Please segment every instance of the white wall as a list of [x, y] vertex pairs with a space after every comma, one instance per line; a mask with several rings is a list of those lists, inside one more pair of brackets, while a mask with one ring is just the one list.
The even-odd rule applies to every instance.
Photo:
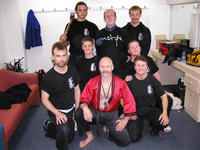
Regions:
[[[12, 61], [15, 58], [20, 58], [24, 57], [24, 45], [23, 47], [24, 39], [24, 32], [21, 19], [21, 16], [19, 12], [18, 3], [15, 1], [13, 1], [1, 0], [0, 4], [1, 20], [1, 27], [0, 31], [1, 35], [0, 46], [1, 51], [0, 54], [2, 54], [1, 56], [1, 63], [2, 62]], [[4, 57], [2, 57], [2, 56], [6, 56]]]
[[[0, 49], [7, 49], [2, 53], [8, 54], [0, 63], [8, 59], [19, 58], [25, 55], [25, 65], [29, 72], [34, 72], [43, 69], [47, 72], [52, 66], [50, 57], [51, 55], [51, 47], [54, 42], [58, 41], [60, 33], [63, 33], [65, 26], [69, 20], [69, 14], [74, 8], [78, 0], [24, 0], [12, 1], [0, 0], [5, 5], [1, 6], [5, 9], [0, 9], [1, 15], [4, 14], [3, 18], [1, 17], [1, 22], [5, 22], [4, 24], [0, 23], [3, 28], [0, 29], [0, 33], [4, 33], [5, 34], [3, 38], [0, 42]], [[133, 5], [138, 5], [142, 7], [146, 7], [148, 9], [143, 9], [143, 13], [141, 19], [144, 24], [150, 28], [152, 35], [152, 43], [151, 47], [155, 49], [155, 34], [165, 34], [169, 35], [170, 28], [169, 24], [170, 14], [170, 6], [166, 4], [166, 0], [156, 0], [152, 1], [148, 0], [98, 0], [84, 0], [90, 8], [87, 19], [97, 24], [100, 29], [105, 26], [103, 19], [103, 13], [105, 9], [113, 7], [113, 9], [116, 9], [118, 19], [116, 24], [121, 27], [127, 24], [130, 20], [128, 13], [128, 9]], [[24, 39], [26, 24], [26, 20], [27, 14], [30, 9], [34, 11], [41, 11], [34, 14], [39, 21], [41, 28], [41, 34], [43, 42], [43, 46], [32, 48], [29, 50], [25, 50], [24, 45]], [[67, 7], [68, 11], [58, 12], [59, 11], [51, 12], [46, 12], [50, 10], [54, 10], [55, 7], [57, 11], [58, 10], [63, 10]], [[42, 8], [45, 12], [41, 12]], [[123, 7], [126, 9], [121, 9]]]
[[191, 38], [189, 37], [191, 30], [192, 26], [191, 25], [192, 14], [197, 14], [197, 4], [184, 4], [180, 5], [173, 5], [172, 22], [172, 37], [170, 38], [173, 38], [174, 34], [185, 34], [186, 36], [186, 38]]
[[[0, 68], [2, 68], [5, 61], [6, 62], [8, 59], [8, 57], [6, 49], [6, 45], [5, 34], [5, 30], [0, 30], [0, 36], [1, 34], [0, 39], [0, 48], [1, 46], [0, 51], [0, 57], [1, 55], [0, 60]], [[2, 18], [2, 20], [5, 20], [4, 15], [4, 6], [3, 1], [0, 1], [0, 18]], [[0, 29], [5, 29], [5, 23], [4, 21], [0, 21]]]

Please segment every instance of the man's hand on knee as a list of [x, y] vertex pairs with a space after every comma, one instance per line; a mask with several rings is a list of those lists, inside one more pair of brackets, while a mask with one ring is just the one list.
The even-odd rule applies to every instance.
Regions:
[[125, 117], [124, 119], [120, 119], [116, 121], [116, 129], [115, 127], [116, 131], [122, 131], [126, 126], [129, 120], [129, 117]]
[[67, 122], [68, 119], [67, 119], [66, 115], [58, 111], [56, 115], [56, 124], [59, 124], [57, 125], [62, 124], [63, 124]]

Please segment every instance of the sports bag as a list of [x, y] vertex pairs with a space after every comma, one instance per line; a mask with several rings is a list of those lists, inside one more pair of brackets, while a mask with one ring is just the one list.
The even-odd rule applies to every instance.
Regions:
[[187, 54], [187, 64], [194, 66], [196, 66], [200, 67], [200, 49], [193, 51], [193, 53], [189, 54]]

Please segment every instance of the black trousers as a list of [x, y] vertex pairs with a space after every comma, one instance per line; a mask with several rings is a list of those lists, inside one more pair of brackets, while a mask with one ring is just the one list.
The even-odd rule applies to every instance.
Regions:
[[78, 108], [75, 113], [75, 118], [78, 126], [79, 132], [79, 134], [83, 135], [86, 132], [91, 130], [90, 127], [90, 125], [98, 125], [97, 121], [96, 121], [98, 116], [99, 120], [99, 123], [103, 125], [106, 125], [109, 130], [109, 136], [117, 145], [121, 146], [125, 146], [129, 144], [131, 142], [127, 129], [125, 128], [121, 131], [117, 131], [115, 130], [116, 124], [116, 122], [119, 118], [118, 113], [117, 111], [113, 112], [110, 113], [97, 111], [95, 108], [91, 107], [90, 108], [90, 109], [93, 115], [93, 119], [92, 122], [88, 122], [84, 120], [83, 112], [82, 108]]
[[[137, 119], [135, 120], [130, 120], [128, 124], [127, 125], [127, 129], [128, 131], [132, 142], [135, 142], [139, 140], [142, 136], [142, 134], [144, 126], [144, 120], [147, 120], [150, 124], [152, 127], [152, 131], [156, 134], [160, 133], [158, 132], [162, 130], [167, 126], [165, 126], [161, 125], [159, 119], [158, 121], [160, 114], [161, 116], [162, 110], [162, 102], [160, 98], [159, 100], [154, 107], [142, 108], [147, 110], [149, 110], [144, 113], [139, 111], [143, 109], [137, 109]], [[171, 97], [168, 96], [168, 111], [167, 109], [168, 116], [169, 116], [171, 109], [173, 101], [171, 98]]]
[[56, 131], [57, 129], [56, 136], [56, 146], [58, 150], [68, 150], [68, 143], [71, 143], [73, 139], [75, 134], [74, 127], [74, 122], [73, 118], [74, 108], [73, 110], [66, 114], [67, 113], [64, 113], [67, 117], [68, 120], [67, 121], [65, 124], [57, 125], [56, 124], [56, 118], [54, 114], [50, 112], [48, 114], [50, 118], [51, 122], [53, 122], [56, 126]]

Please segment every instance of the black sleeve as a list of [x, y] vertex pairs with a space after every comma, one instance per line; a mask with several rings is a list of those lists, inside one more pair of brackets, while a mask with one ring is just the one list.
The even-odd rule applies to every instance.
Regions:
[[161, 97], [163, 95], [164, 95], [165, 92], [163, 87], [159, 81], [152, 75], [149, 76], [151, 76], [151, 80], [153, 87], [153, 88], [155, 92], [156, 96]]
[[51, 88], [51, 84], [50, 86], [51, 80], [48, 78], [50, 77], [46, 74], [44, 77], [44, 79], [43, 77], [40, 85], [40, 89], [48, 93], [49, 94], [53, 92], [53, 88]]
[[102, 57], [101, 48], [101, 47], [103, 43], [103, 42], [100, 37], [101, 37], [101, 33], [100, 35], [101, 31], [99, 31], [96, 36], [95, 38], [95, 42], [96, 52], [97, 55], [100, 59]]
[[[128, 75], [130, 75], [127, 62], [125, 63], [124, 64], [122, 70], [123, 70], [122, 73], [122, 79], [126, 79], [124, 78]], [[128, 82], [127, 83], [128, 85]]]
[[126, 79], [124, 78], [129, 75], [134, 75], [135, 73], [134, 64], [130, 62], [130, 59], [129, 61], [124, 63], [122, 70], [122, 79]]
[[97, 40], [96, 39], [97, 34], [99, 31], [98, 27], [94, 24], [93, 23], [92, 27], [91, 31], [92, 29], [92, 34], [90, 35], [93, 39]]
[[95, 33], [94, 40], [96, 36], [99, 31], [98, 27], [95, 25]]
[[72, 74], [74, 77], [74, 83], [76, 87], [78, 85], [80, 81], [80, 77], [78, 73], [78, 72], [75, 67], [71, 67], [74, 68], [72, 70]]
[[146, 33], [143, 40], [142, 44], [140, 45], [142, 50], [141, 53], [142, 55], [147, 56], [149, 52], [151, 44], [151, 33], [149, 29], [147, 27], [146, 29]]
[[126, 56], [129, 56], [128, 50], [128, 46], [129, 36], [128, 38], [129, 35], [127, 31], [127, 25], [125, 25], [125, 26], [121, 28], [121, 35], [123, 42], [123, 50], [124, 52], [123, 53], [126, 58], [128, 57]]
[[155, 63], [154, 62], [152, 58], [151, 57], [147, 57], [148, 61], [148, 65], [150, 69], [150, 73], [152, 74], [156, 73], [159, 69]]

